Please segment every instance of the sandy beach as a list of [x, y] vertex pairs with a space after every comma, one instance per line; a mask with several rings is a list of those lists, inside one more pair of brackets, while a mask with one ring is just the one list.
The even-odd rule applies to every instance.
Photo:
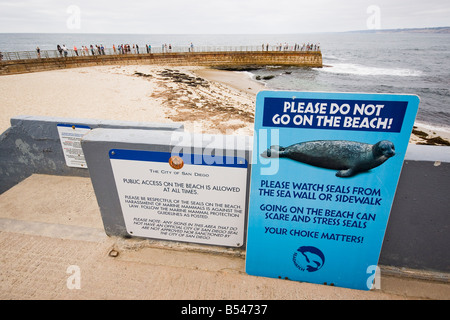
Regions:
[[[107, 66], [82, 68], [6, 76], [0, 77], [0, 89], [2, 93], [0, 100], [1, 109], [0, 122], [0, 132], [4, 132], [10, 125], [10, 118], [19, 115], [33, 115], [149, 122], [183, 122], [187, 131], [252, 135], [255, 98], [257, 90], [264, 87], [260, 84], [253, 81], [244, 73], [205, 70], [195, 67], [140, 66]], [[195, 86], [185, 83], [177, 83], [163, 73], [168, 70], [181, 73], [197, 78], [208, 75], [216, 80], [222, 74], [229, 75], [223, 79], [231, 85], [216, 81], [203, 80], [204, 86]]]
[[[253, 135], [253, 127], [256, 92], [266, 89], [264, 85], [251, 79], [248, 73], [216, 70], [199, 67], [175, 67], [148, 65], [100, 66], [4, 76], [0, 77], [0, 132], [4, 132], [10, 125], [10, 118], [20, 115], [29, 115], [151, 122], [184, 122], [186, 131], [238, 135]], [[411, 137], [411, 143], [442, 142], [438, 137], [450, 142], [450, 131], [439, 131], [435, 128], [417, 125]], [[186, 81], [177, 81], [180, 74], [197, 81], [197, 85]]]

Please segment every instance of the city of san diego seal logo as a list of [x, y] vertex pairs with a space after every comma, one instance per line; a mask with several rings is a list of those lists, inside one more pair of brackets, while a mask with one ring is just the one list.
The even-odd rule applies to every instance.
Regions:
[[293, 262], [298, 269], [302, 271], [313, 272], [317, 271], [322, 268], [325, 262], [325, 257], [321, 250], [315, 247], [309, 246], [303, 246], [299, 248], [293, 255]]

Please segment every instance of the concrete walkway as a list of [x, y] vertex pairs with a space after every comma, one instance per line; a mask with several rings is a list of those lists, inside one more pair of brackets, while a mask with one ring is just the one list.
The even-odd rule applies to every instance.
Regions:
[[270, 299], [274, 300], [327, 299], [450, 299], [450, 283], [438, 282], [381, 275], [381, 289], [368, 292], [299, 282], [250, 276], [244, 272], [245, 252], [213, 247], [150, 240], [110, 238], [105, 235], [95, 196], [89, 178], [34, 175], [0, 196], [0, 299], [101, 299], [216, 300]]

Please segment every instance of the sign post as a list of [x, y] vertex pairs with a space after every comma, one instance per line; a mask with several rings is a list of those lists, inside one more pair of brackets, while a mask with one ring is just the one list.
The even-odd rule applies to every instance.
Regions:
[[366, 290], [371, 289], [393, 200], [419, 103], [418, 96], [406, 95], [263, 91], [257, 95], [250, 196], [246, 261], [246, 272], [253, 275], [287, 279]]

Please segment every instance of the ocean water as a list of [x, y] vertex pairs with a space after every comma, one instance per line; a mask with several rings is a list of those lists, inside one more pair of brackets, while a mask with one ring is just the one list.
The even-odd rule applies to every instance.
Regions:
[[324, 68], [277, 68], [251, 72], [256, 76], [276, 75], [273, 79], [265, 81], [267, 88], [285, 90], [339, 92], [398, 93], [405, 94], [414, 94], [419, 96], [421, 100], [416, 122], [432, 127], [444, 128], [450, 131], [450, 64], [450, 35], [426, 34], [376, 34], [346, 33], [338, 34], [317, 35], [315, 40], [321, 43]]
[[421, 100], [417, 121], [425, 125], [442, 128], [450, 131], [450, 62], [450, 34], [391, 33], [329, 33], [323, 34], [255, 35], [170, 35], [82, 34], [0, 34], [0, 51], [34, 51], [37, 45], [43, 50], [55, 50], [57, 44], [65, 44], [70, 48], [74, 45], [78, 46], [94, 44], [102, 44], [106, 47], [123, 43], [158, 46], [166, 43], [175, 46], [188, 46], [191, 42], [196, 46], [260, 46], [264, 44], [274, 45], [287, 43], [290, 45], [308, 43], [320, 44], [323, 56], [324, 68], [279, 68], [268, 66], [262, 69], [251, 72], [251, 77], [273, 75], [271, 80], [263, 81], [268, 89], [283, 90], [341, 92], [355, 92], [417, 94]]

